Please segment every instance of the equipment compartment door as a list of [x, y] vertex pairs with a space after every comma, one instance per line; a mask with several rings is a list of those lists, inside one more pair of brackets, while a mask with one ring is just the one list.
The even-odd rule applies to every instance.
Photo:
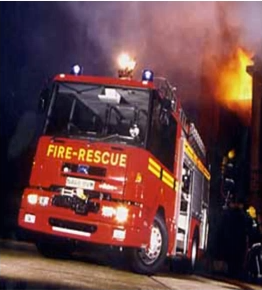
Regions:
[[186, 160], [184, 160], [182, 172], [182, 186], [180, 204], [179, 214], [178, 221], [177, 244], [177, 252], [181, 252], [186, 255], [187, 248], [187, 244], [189, 231], [190, 217], [191, 206], [192, 198], [191, 190], [193, 178], [193, 172], [190, 168], [189, 164], [187, 164]]

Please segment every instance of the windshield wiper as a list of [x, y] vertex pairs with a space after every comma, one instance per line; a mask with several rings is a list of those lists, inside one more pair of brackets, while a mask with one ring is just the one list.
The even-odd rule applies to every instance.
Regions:
[[100, 142], [101, 141], [105, 141], [113, 139], [117, 139], [117, 140], [121, 139], [128, 140], [134, 140], [134, 138], [130, 136], [125, 136], [117, 134], [111, 134], [113, 135], [109, 135], [104, 137], [98, 138]]
[[65, 138], [72, 137], [78, 139], [89, 139], [96, 140], [98, 139], [96, 135], [98, 134], [96, 132], [86, 131], [87, 132], [78, 129], [78, 132], [71, 132], [71, 130], [66, 129], [61, 132], [57, 133], [52, 136], [52, 140], [56, 140], [58, 138]]

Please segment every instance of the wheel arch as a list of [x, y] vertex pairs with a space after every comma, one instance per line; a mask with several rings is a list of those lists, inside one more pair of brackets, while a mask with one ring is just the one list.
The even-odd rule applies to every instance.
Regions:
[[192, 237], [192, 241], [195, 237], [196, 238], [198, 243], [199, 245], [200, 231], [199, 225], [196, 225], [194, 229], [193, 236]]
[[156, 216], [158, 213], [163, 219], [166, 225], [166, 220], [165, 211], [164, 207], [161, 205], [160, 205], [157, 210], [156, 212]]
[[199, 250], [199, 245], [200, 233], [200, 229], [198, 224], [194, 224], [196, 225], [193, 225], [193, 227], [190, 231], [190, 236], [188, 240], [188, 245], [187, 256], [190, 260], [192, 253], [192, 246], [195, 239], [196, 239], [197, 243], [197, 253]]
[[[128, 252], [130, 266], [135, 272], [143, 274], [147, 274], [151, 275], [155, 273], [160, 269], [164, 262], [167, 256], [168, 244], [168, 233], [166, 225], [165, 215], [165, 211], [163, 207], [159, 206], [155, 212], [154, 220], [152, 224], [156, 222], [156, 225], [152, 226], [152, 232], [157, 227], [158, 235], [161, 234], [161, 249], [160, 247], [156, 250], [160, 252], [159, 253], [156, 258], [156, 260], [153, 260], [151, 264], [150, 258], [155, 258], [151, 255], [157, 251], [153, 248], [154, 252], [152, 249], [150, 254], [150, 247], [147, 253], [144, 251], [147, 249], [130, 249], [129, 254]], [[153, 243], [160, 239], [152, 239]], [[146, 256], [142, 253], [145, 252]]]

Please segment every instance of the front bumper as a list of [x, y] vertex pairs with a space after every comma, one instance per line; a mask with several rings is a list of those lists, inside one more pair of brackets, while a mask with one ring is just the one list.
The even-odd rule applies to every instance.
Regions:
[[[88, 213], [85, 215], [80, 215], [70, 209], [53, 206], [50, 201], [46, 206], [39, 204], [32, 205], [28, 203], [27, 198], [28, 194], [33, 191], [30, 189], [26, 189], [23, 196], [22, 203], [19, 213], [18, 222], [19, 226], [26, 229], [40, 233], [54, 236], [68, 238], [86, 242], [90, 242], [99, 244], [129, 247], [144, 247], [148, 244], [150, 237], [150, 229], [143, 214], [142, 208], [134, 205], [125, 205], [128, 209], [128, 218], [126, 222], [118, 223], [114, 218], [102, 216], [102, 212], [101, 208], [104, 206], [116, 206], [116, 203], [108, 201], [100, 201], [100, 208], [98, 212], [94, 213]], [[33, 190], [36, 194], [47, 197], [51, 200], [53, 193], [40, 190]]]

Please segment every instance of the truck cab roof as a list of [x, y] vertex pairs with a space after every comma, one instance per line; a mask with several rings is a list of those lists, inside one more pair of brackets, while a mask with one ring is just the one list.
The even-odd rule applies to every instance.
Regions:
[[124, 86], [148, 89], [154, 89], [155, 87], [153, 82], [137, 81], [138, 80], [128, 79], [115, 78], [109, 77], [93, 76], [77, 75], [77, 76], [69, 74], [59, 74], [54, 77], [54, 81], [63, 82], [73, 82], [101, 84], [113, 85]]

